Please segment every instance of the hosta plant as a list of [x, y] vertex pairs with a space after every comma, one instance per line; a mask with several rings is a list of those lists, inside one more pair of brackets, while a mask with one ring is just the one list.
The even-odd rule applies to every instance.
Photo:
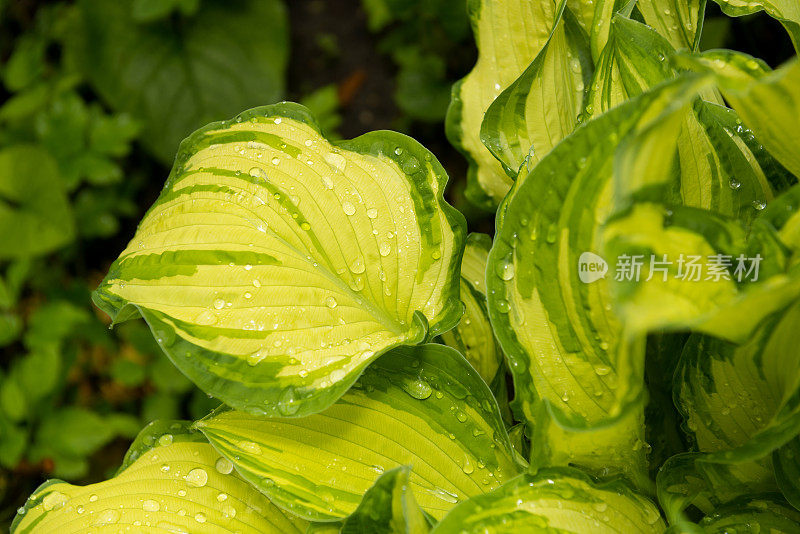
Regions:
[[[373, 132], [349, 141], [330, 142], [303, 106], [284, 103], [257, 108], [200, 129], [183, 142], [165, 187], [94, 294], [94, 302], [117, 323], [142, 317], [171, 362], [221, 406], [200, 421], [158, 421], [143, 429], [113, 479], [83, 488], [52, 480], [33, 493], [12, 524], [14, 533], [99, 531], [425, 533], [500, 532], [800, 532], [800, 368], [797, 357], [800, 285], [800, 64], [794, 59], [774, 70], [758, 59], [734, 51], [698, 51], [705, 1], [470, 0], [467, 7], [481, 56], [473, 71], [454, 87], [446, 131], [469, 160], [469, 196], [497, 213], [495, 235], [468, 234], [464, 218], [444, 200], [447, 174], [434, 156], [414, 140], [395, 132]], [[800, 15], [794, 2], [717, 2], [733, 17], [762, 9], [781, 21], [796, 44]]]

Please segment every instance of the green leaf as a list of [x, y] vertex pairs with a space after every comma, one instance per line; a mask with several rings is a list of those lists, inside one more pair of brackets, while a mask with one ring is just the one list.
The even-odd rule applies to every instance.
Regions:
[[796, 437], [774, 451], [772, 455], [772, 463], [777, 483], [786, 500], [796, 508], [800, 510], [800, 437]]
[[450, 142], [462, 152], [469, 161], [467, 196], [471, 201], [488, 209], [494, 209], [511, 187], [512, 182], [498, 162], [480, 140], [480, 129], [484, 114], [497, 96], [518, 78], [523, 71], [540, 52], [549, 38], [556, 20], [557, 6], [552, 2], [530, 2], [522, 0], [469, 0], [467, 7], [479, 53], [478, 60], [470, 73], [452, 87], [452, 97], [446, 120], [446, 133]]
[[42, 421], [37, 433], [37, 441], [46, 444], [59, 453], [70, 456], [88, 456], [111, 440], [114, 436], [112, 429], [106, 424], [102, 417], [86, 409], [75, 407], [67, 407], [48, 414]]
[[380, 354], [399, 344], [415, 344], [453, 328], [461, 314], [458, 283], [465, 228], [463, 217], [443, 200], [447, 175], [432, 154], [410, 138], [393, 132], [376, 132], [333, 144], [322, 137], [314, 120], [302, 106], [284, 103], [250, 110], [229, 121], [208, 125], [185, 140], [164, 191], [140, 224], [137, 233], [94, 294], [94, 301], [117, 322], [141, 313], [172, 362], [206, 392], [236, 408], [260, 414], [303, 416], [327, 408], [353, 383], [364, 368]]
[[40, 148], [30, 145], [16, 145], [0, 150], [0, 235], [5, 236], [0, 242], [0, 258], [19, 258], [44, 254], [62, 246], [72, 240], [74, 235], [74, 226], [68, 203], [60, 181], [59, 171], [50, 155]]
[[37, 35], [31, 34], [26, 34], [21, 36], [14, 41], [14, 49], [2, 67], [2, 78], [7, 89], [11, 92], [16, 92], [29, 86], [43, 75], [46, 67], [45, 56], [46, 41]]
[[586, 103], [586, 117], [603, 113], [636, 96], [674, 76], [667, 60], [675, 51], [668, 41], [654, 30], [640, 23], [617, 14], [610, 20], [608, 39], [598, 59]]
[[505, 214], [487, 262], [487, 284], [490, 318], [514, 376], [516, 400], [534, 432], [532, 448], [537, 457], [537, 464], [572, 463], [599, 470], [622, 470], [644, 484], [644, 459], [641, 404], [644, 337], [627, 337], [612, 310], [608, 284], [605, 279], [582, 283], [578, 269], [582, 253], [602, 250], [600, 229], [611, 209], [613, 155], [620, 138], [658, 118], [660, 111], [681, 101], [685, 104], [705, 81], [688, 77], [657, 88], [598, 117], [561, 141], [526, 177], [520, 177], [501, 208]]
[[640, 11], [646, 24], [656, 29], [658, 33], [665, 37], [675, 49], [686, 48], [697, 51], [702, 31], [706, 0], [638, 0], [635, 7]]
[[343, 521], [340, 534], [360, 534], [368, 532], [372, 534], [393, 534], [397, 533], [414, 534], [425, 534], [431, 529], [423, 512], [419, 507], [410, 488], [410, 480], [411, 468], [404, 466], [385, 472], [365, 494], [361, 502], [355, 512]]
[[502, 352], [492, 330], [488, 315], [486, 297], [486, 262], [491, 245], [491, 238], [484, 234], [473, 233], [468, 235], [461, 266], [460, 295], [465, 310], [458, 325], [453, 329], [442, 334], [441, 338], [443, 342], [461, 352], [482, 377], [487, 384], [491, 384], [502, 368], [503, 358]]
[[778, 20], [786, 29], [794, 45], [796, 50], [800, 51], [800, 4], [793, 0], [714, 0], [726, 15], [736, 17], [752, 14], [763, 10], [772, 17]]
[[721, 464], [702, 461], [706, 456], [702, 453], [681, 453], [670, 458], [659, 470], [656, 483], [659, 501], [669, 522], [677, 532], [697, 532], [692, 530], [693, 524], [684, 512], [690, 506], [704, 513], [710, 513], [718, 507], [745, 495], [776, 490], [774, 482], [762, 477], [754, 477], [753, 464]]
[[187, 422], [154, 422], [144, 429], [132, 446], [120, 471], [110, 480], [86, 486], [75, 486], [56, 480], [47, 481], [32, 494], [12, 524], [11, 533], [16, 534], [60, 532], [64, 534], [148, 525], [148, 529], [171, 532], [214, 533], [220, 532], [265, 533], [283, 534], [304, 532], [307, 523], [280, 510], [233, 472], [233, 466], [218, 454], [199, 434], [189, 431]]
[[465, 532], [491, 532], [497, 534], [512, 534], [522, 532], [541, 532], [567, 534], [636, 532], [642, 534], [663, 532], [665, 527], [657, 507], [646, 498], [636, 493], [620, 480], [598, 483], [574, 468], [542, 469], [534, 475], [528, 474], [520, 475], [489, 494], [477, 496], [458, 505], [433, 529], [432, 534], [455, 534]]
[[419, 347], [401, 347], [387, 354], [371, 365], [349, 391], [335, 404], [323, 412], [302, 418], [270, 418], [225, 410], [196, 423], [214, 446], [233, 462], [239, 472], [278, 505], [308, 519], [322, 521], [342, 518], [355, 511], [364, 493], [382, 472], [403, 465], [414, 466], [408, 482], [419, 505], [434, 518], [440, 519], [457, 502], [471, 496], [490, 491], [518, 472], [508, 438], [495, 401], [483, 380], [460, 354], [446, 346], [432, 344]]
[[279, 100], [284, 88], [284, 75], [288, 54], [288, 34], [285, 8], [280, 1], [238, 0], [230, 2], [207, 1], [193, 18], [181, 21], [168, 19], [145, 25], [138, 25], [134, 17], [132, 0], [109, 3], [101, 0], [82, 0], [80, 4], [84, 29], [76, 35], [76, 49], [82, 68], [93, 87], [111, 107], [145, 121], [141, 139], [146, 148], [165, 163], [171, 163], [180, 140], [202, 125], [250, 107]]
[[776, 495], [765, 494], [745, 497], [716, 510], [699, 523], [706, 534], [749, 533], [768, 532], [772, 534], [791, 534], [800, 531], [800, 512], [789, 506]]
[[[800, 422], [800, 367], [795, 357], [795, 335], [800, 327], [800, 305], [795, 304], [787, 310], [776, 313], [764, 320], [750, 340], [739, 346], [707, 336], [693, 335], [685, 345], [676, 379], [676, 402], [684, 417], [699, 450], [708, 453], [703, 460], [727, 463], [739, 463], [763, 458], [795, 436]], [[768, 470], [766, 476], [772, 477]]]
[[728, 51], [711, 51], [698, 56], [681, 56], [678, 63], [688, 63], [696, 68], [704, 67], [717, 73], [720, 89], [725, 98], [738, 113], [745, 125], [751, 128], [758, 140], [782, 164], [796, 176], [800, 176], [800, 127], [796, 118], [800, 113], [800, 62], [796, 58], [773, 72], [769, 72], [763, 63], [744, 54]]
[[481, 125], [481, 140], [501, 163], [509, 176], [515, 177], [523, 162], [529, 157], [534, 165], [578, 125], [578, 116], [583, 108], [584, 87], [590, 83], [592, 68], [591, 55], [587, 37], [575, 19], [566, 8], [566, 0], [560, 0], [553, 30], [540, 52], [518, 79], [500, 94], [489, 107]]

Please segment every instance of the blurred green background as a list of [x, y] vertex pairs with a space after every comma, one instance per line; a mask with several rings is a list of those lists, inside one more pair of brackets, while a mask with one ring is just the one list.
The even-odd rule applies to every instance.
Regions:
[[[158, 418], [200, 418], [217, 404], [191, 385], [161, 354], [143, 322], [130, 322], [109, 331], [108, 318], [91, 306], [90, 293], [134, 231], [136, 223], [158, 195], [181, 139], [207, 122], [228, 118], [245, 109], [287, 98], [310, 107], [329, 136], [350, 138], [375, 129], [395, 129], [413, 136], [437, 155], [451, 176], [450, 201], [466, 214], [471, 230], [491, 233], [493, 217], [468, 205], [462, 197], [466, 164], [445, 138], [443, 125], [452, 83], [469, 71], [477, 56], [463, 0], [86, 0], [72, 1], [0, 0], [0, 477], [0, 530], [6, 529], [18, 506], [47, 477], [87, 483], [107, 478], [119, 464], [130, 441], [144, 424]], [[762, 15], [733, 20], [721, 16], [714, 3], [709, 8], [702, 48], [728, 47], [748, 52], [775, 66], [793, 54], [788, 38], [778, 24]]]

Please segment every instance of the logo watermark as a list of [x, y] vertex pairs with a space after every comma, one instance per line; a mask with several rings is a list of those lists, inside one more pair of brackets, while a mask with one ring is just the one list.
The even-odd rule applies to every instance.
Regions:
[[578, 274], [581, 281], [588, 284], [605, 277], [608, 270], [608, 263], [600, 256], [591, 252], [583, 252], [579, 258], [579, 263]]
[[[657, 278], [665, 282], [671, 277], [678, 280], [689, 282], [733, 280], [740, 282], [757, 282], [759, 274], [759, 269], [762, 258], [759, 253], [752, 257], [748, 257], [743, 254], [737, 256], [718, 254], [705, 256], [680, 254], [676, 257], [672, 258], [665, 254], [661, 255], [652, 254], [648, 255], [620, 255], [614, 264], [613, 277], [614, 281], [649, 281]], [[588, 251], [581, 254], [578, 261], [578, 276], [583, 283], [591, 283], [606, 277], [610, 266], [601, 256]]]

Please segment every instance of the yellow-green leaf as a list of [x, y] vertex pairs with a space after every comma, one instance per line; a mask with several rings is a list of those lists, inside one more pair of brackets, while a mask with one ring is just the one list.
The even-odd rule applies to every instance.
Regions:
[[691, 50], [696, 50], [699, 44], [705, 10], [706, 0], [637, 0], [636, 7], [642, 15], [646, 23], [657, 30], [659, 34], [665, 37], [675, 49], [687, 48]]
[[491, 384], [503, 362], [502, 352], [491, 328], [488, 316], [486, 300], [486, 262], [491, 245], [491, 238], [484, 234], [473, 233], [468, 236], [461, 267], [461, 299], [464, 306], [464, 314], [456, 327], [441, 336], [443, 342], [461, 352], [482, 377], [487, 384]]
[[447, 113], [446, 128], [448, 138], [465, 156], [469, 162], [467, 197], [474, 202], [489, 209], [494, 209], [511, 187], [512, 181], [498, 162], [480, 140], [480, 129], [484, 114], [496, 97], [515, 80], [539, 53], [548, 39], [555, 23], [557, 7], [554, 2], [532, 2], [525, 0], [469, 0], [467, 7], [479, 53], [478, 60], [470, 73], [454, 85], [451, 103]]
[[403, 465], [413, 466], [409, 484], [419, 505], [438, 520], [458, 502], [474, 495], [491, 491], [518, 472], [509, 440], [494, 400], [485, 383], [463, 357], [451, 348], [440, 345], [425, 345], [418, 347], [399, 347], [377, 360], [339, 401], [323, 412], [302, 418], [270, 418], [233, 411], [216, 413], [197, 424], [217, 449], [233, 462], [239, 472], [278, 505], [310, 520], [332, 520], [342, 518], [355, 511], [364, 493], [384, 471]]
[[600, 276], [582, 282], [579, 266], [586, 254], [602, 252], [601, 228], [613, 205], [612, 165], [618, 140], [659, 117], [658, 111], [674, 104], [676, 97], [686, 103], [702, 81], [689, 77], [670, 83], [628, 102], [584, 125], [559, 143], [526, 177], [519, 177], [505, 203], [505, 217], [496, 237], [487, 263], [487, 284], [490, 318], [514, 376], [516, 400], [532, 429], [532, 451], [538, 464], [577, 464], [591, 469], [624, 471], [640, 482], [645, 478], [641, 409], [643, 337], [630, 338], [624, 334], [620, 323], [612, 310], [608, 282]]
[[366, 493], [356, 511], [343, 521], [340, 534], [427, 534], [430, 529], [427, 519], [415, 500], [414, 495], [409, 484], [410, 469], [407, 465], [385, 472]]
[[10, 531], [15, 534], [61, 534], [110, 531], [219, 533], [224, 532], [291, 534], [305, 532], [307, 522], [282, 511], [233, 471], [233, 465], [218, 453], [199, 433], [188, 430], [188, 424], [181, 422], [155, 422], [142, 431], [126, 457], [125, 464], [113, 479], [85, 486], [76, 486], [57, 480], [48, 481], [35, 491], [18, 514]]
[[562, 0], [557, 11], [555, 25], [549, 38], [540, 52], [517, 80], [501, 93], [489, 107], [481, 125], [481, 140], [502, 164], [509, 176], [516, 176], [523, 162], [529, 157], [534, 163], [539, 161], [563, 138], [574, 130], [578, 122], [578, 116], [583, 107], [584, 90], [591, 78], [592, 64], [587, 36], [566, 6], [566, 0]]
[[256, 413], [299, 416], [320, 411], [334, 402], [376, 357], [393, 346], [417, 343], [450, 329], [460, 318], [459, 269], [465, 235], [464, 218], [442, 199], [447, 176], [433, 155], [407, 136], [392, 132], [373, 132], [350, 141], [328, 142], [304, 106], [283, 103], [247, 111], [233, 120], [210, 124], [185, 140], [165, 188], [94, 295], [95, 302], [118, 322], [140, 313], [148, 323], [160, 345], [177, 367], [208, 393], [234, 407]]
[[738, 113], [745, 125], [751, 128], [757, 138], [772, 154], [777, 159], [796, 176], [800, 176], [800, 124], [797, 118], [800, 113], [800, 62], [796, 58], [775, 71], [769, 71], [763, 63], [744, 54], [727, 51], [712, 51], [699, 56], [681, 56], [680, 61], [709, 69], [717, 73], [721, 92], [729, 103]]
[[605, 534], [626, 533], [649, 534], [663, 533], [665, 525], [655, 504], [645, 497], [633, 491], [621, 480], [598, 483], [574, 468], [542, 469], [534, 475], [524, 474], [488, 494], [475, 497], [459, 505], [433, 529], [433, 534], [460, 534], [464, 532], [490, 532], [494, 534], [517, 534], [523, 532], [537, 532], [559, 534], [583, 534], [588, 533]]

